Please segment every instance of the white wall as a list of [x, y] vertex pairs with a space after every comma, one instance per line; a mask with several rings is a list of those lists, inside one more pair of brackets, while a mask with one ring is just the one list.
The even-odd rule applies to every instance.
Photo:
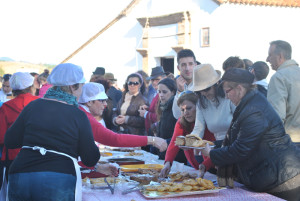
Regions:
[[[223, 61], [230, 56], [240, 56], [240, 58], [247, 58], [253, 61], [265, 61], [268, 54], [269, 42], [276, 40], [283, 40], [287, 41], [292, 45], [293, 51], [293, 58], [299, 61], [300, 53], [300, 44], [298, 41], [300, 31], [297, 27], [295, 20], [300, 18], [300, 8], [269, 7], [267, 6], [256, 6], [228, 4], [223, 4], [212, 13], [211, 18], [211, 48], [206, 52], [209, 52], [209, 60], [217, 68], [221, 69]], [[274, 73], [272, 70], [270, 75]]]
[[[300, 19], [300, 8], [291, 8], [258, 6], [227, 4], [218, 5], [212, 0], [146, 0], [140, 2], [127, 17], [123, 18], [73, 58], [69, 61], [83, 66], [87, 80], [97, 66], [101, 66], [105, 67], [107, 72], [112, 72], [118, 80], [119, 87], [123, 84], [128, 75], [142, 68], [142, 56], [136, 52], [136, 48], [142, 48], [142, 27], [135, 18], [139, 17], [156, 16], [186, 11], [190, 11], [192, 19], [192, 48], [197, 58], [201, 63], [210, 63], [217, 69], [222, 69], [222, 62], [230, 56], [240, 56], [240, 58], [247, 58], [253, 61], [265, 61], [267, 56], [270, 41], [279, 39], [288, 41], [292, 45], [293, 51], [293, 58], [300, 63], [300, 44], [297, 39], [300, 35], [300, 30], [297, 30], [297, 19]], [[177, 25], [168, 25], [160, 27], [152, 27], [150, 31], [149, 56], [149, 69], [159, 64], [158, 57], [174, 57], [176, 67], [176, 54], [171, 47], [177, 44], [177, 39], [175, 36], [161, 37], [165, 35], [171, 35], [177, 31]], [[204, 27], [210, 27], [210, 47], [201, 47], [201, 29]], [[175, 76], [177, 73], [175, 66]]]

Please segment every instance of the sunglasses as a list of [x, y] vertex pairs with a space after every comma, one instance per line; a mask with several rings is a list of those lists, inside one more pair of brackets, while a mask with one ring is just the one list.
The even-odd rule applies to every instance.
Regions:
[[136, 86], [140, 84], [139, 82], [132, 82], [130, 81], [126, 84], [130, 85], [128, 86], [132, 85]]

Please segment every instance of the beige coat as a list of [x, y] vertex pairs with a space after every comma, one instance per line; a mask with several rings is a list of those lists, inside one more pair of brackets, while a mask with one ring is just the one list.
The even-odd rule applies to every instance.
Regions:
[[297, 63], [293, 60], [287, 60], [278, 68], [276, 73], [272, 77], [270, 81], [268, 91], [267, 98], [268, 100], [277, 112], [282, 120], [284, 124], [286, 132], [291, 136], [293, 142], [300, 142], [300, 69]]

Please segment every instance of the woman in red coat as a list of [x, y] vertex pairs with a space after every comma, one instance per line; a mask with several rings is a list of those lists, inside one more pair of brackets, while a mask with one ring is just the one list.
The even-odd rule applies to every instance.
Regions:
[[[161, 170], [160, 177], [166, 177], [170, 171], [173, 162], [179, 150], [179, 147], [175, 145], [176, 137], [181, 136], [185, 136], [189, 134], [193, 131], [194, 126], [196, 117], [196, 106], [198, 99], [197, 95], [196, 95], [190, 91], [186, 91], [181, 93], [177, 102], [177, 103], [181, 110], [182, 116], [178, 120], [175, 126], [174, 132], [170, 143], [167, 150], [165, 158], [165, 167]], [[199, 164], [195, 158], [193, 150], [189, 149], [190, 150], [184, 150], [184, 154], [189, 162], [195, 169], [199, 170]], [[214, 135], [206, 129], [203, 139], [211, 141], [215, 141]], [[207, 168], [205, 169], [210, 169], [213, 165], [210, 159], [204, 158], [203, 165]]]

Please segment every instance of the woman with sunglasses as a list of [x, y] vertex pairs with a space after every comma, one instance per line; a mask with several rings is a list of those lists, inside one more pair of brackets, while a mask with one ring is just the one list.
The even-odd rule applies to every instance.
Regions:
[[145, 88], [141, 74], [136, 73], [132, 73], [127, 77], [125, 85], [125, 90], [122, 95], [122, 97], [117, 106], [116, 113], [113, 118], [113, 122], [118, 128], [118, 132], [123, 133], [133, 134], [140, 135], [145, 135], [145, 127], [144, 118], [140, 117], [138, 110], [139, 110], [140, 106], [148, 104], [143, 95]]
[[223, 82], [223, 89], [227, 92], [226, 96], [236, 105], [236, 109], [225, 139], [224, 139], [222, 148], [212, 149], [207, 145], [202, 152], [202, 154], [210, 157], [214, 164], [218, 166], [218, 182], [219, 186], [228, 186], [233, 187], [233, 179], [237, 178], [247, 187], [255, 191], [262, 192], [266, 192], [287, 200], [300, 200], [300, 151], [292, 141], [290, 137], [285, 131], [282, 121], [276, 112], [264, 96], [256, 90], [253, 84], [254, 76], [248, 71], [236, 68], [226, 71], [222, 78]]
[[[216, 140], [215, 144], [219, 147], [225, 136], [230, 124], [235, 107], [230, 100], [225, 98], [225, 95], [222, 88], [219, 87], [221, 77], [221, 73], [217, 71], [209, 64], [203, 64], [194, 68], [193, 75], [193, 84], [191, 88], [198, 96], [199, 100], [196, 115], [195, 127], [191, 133], [203, 138], [205, 131], [206, 126], [208, 130], [213, 133]], [[205, 159], [199, 167], [202, 177], [204, 172], [210, 169], [213, 165], [209, 159]]]

